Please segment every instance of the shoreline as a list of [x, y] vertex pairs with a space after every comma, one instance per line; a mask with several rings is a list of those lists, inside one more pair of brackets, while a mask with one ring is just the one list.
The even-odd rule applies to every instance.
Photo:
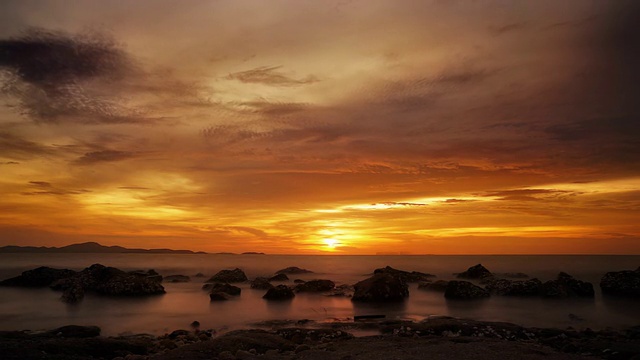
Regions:
[[[212, 330], [200, 330], [197, 323], [189, 330], [179, 329], [160, 336], [139, 334], [105, 337], [100, 335], [100, 328], [93, 326], [67, 326], [47, 331], [0, 331], [0, 352], [5, 360], [20, 359], [79, 359], [151, 360], [204, 359], [347, 359], [352, 359], [423, 358], [430, 354], [443, 359], [491, 359], [498, 355], [509, 359], [509, 354], [528, 359], [573, 359], [590, 358], [615, 359], [640, 359], [640, 325], [621, 331], [608, 330], [541, 328], [524, 327], [511, 323], [482, 321], [434, 316], [421, 321], [389, 320], [384, 319], [363, 321], [318, 323], [308, 320], [282, 320], [265, 322], [249, 328], [218, 333]], [[475, 357], [468, 356], [475, 351]]]

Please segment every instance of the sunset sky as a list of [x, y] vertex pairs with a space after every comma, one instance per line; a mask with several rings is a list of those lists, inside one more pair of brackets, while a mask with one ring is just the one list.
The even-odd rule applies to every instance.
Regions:
[[640, 254], [640, 1], [470, 1], [303, 1], [164, 1], [5, 1], [0, 2], [0, 245], [58, 246], [87, 241], [130, 247], [190, 249], [202, 251], [331, 254], [495, 254], [546, 253]]

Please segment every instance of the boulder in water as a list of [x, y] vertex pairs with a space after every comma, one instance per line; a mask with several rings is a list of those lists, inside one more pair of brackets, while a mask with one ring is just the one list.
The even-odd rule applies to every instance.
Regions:
[[283, 273], [280, 273], [273, 276], [268, 279], [270, 281], [288, 281], [289, 279], [287, 275]]
[[543, 297], [555, 298], [578, 297], [586, 297], [593, 298], [595, 293], [593, 286], [591, 283], [578, 280], [566, 273], [560, 272], [555, 280], [550, 280], [541, 285], [541, 293]]
[[435, 275], [414, 271], [410, 272], [393, 268], [389, 266], [384, 267], [386, 268], [379, 268], [374, 270], [374, 274], [387, 273], [394, 276], [400, 277], [403, 281], [411, 283], [414, 282], [427, 281], [431, 278], [435, 277]]
[[540, 295], [542, 283], [538, 278], [534, 278], [527, 280], [521, 280], [517, 281], [504, 279], [492, 279], [487, 281], [486, 289], [495, 294], [505, 296], [536, 296]]
[[267, 290], [273, 287], [273, 285], [268, 281], [270, 280], [264, 277], [256, 277], [251, 283], [250, 287], [253, 289]]
[[294, 267], [289, 267], [279, 270], [274, 273], [278, 274], [298, 274], [309, 273], [313, 273], [313, 271], [293, 266]]
[[354, 294], [351, 301], [370, 302], [392, 302], [401, 301], [409, 296], [408, 284], [400, 277], [392, 275], [388, 273], [380, 273], [359, 282], [354, 285]]
[[247, 281], [248, 279], [243, 271], [238, 268], [231, 270], [222, 270], [217, 273], [206, 282], [212, 283], [216, 282], [227, 283], [235, 283]]
[[494, 275], [490, 271], [481, 264], [476, 265], [469, 268], [465, 271], [456, 275], [458, 278], [467, 279], [482, 279]]
[[211, 293], [216, 293], [220, 292], [228, 294], [228, 295], [237, 296], [241, 294], [241, 289], [238, 287], [231, 285], [227, 283], [217, 283], [213, 284], [211, 289]]
[[444, 292], [446, 289], [448, 285], [449, 281], [442, 280], [438, 280], [434, 282], [429, 281], [427, 282], [422, 281], [418, 285], [418, 289], [424, 290], [427, 291], [440, 292]]
[[291, 299], [296, 296], [293, 291], [289, 287], [285, 285], [279, 285], [269, 289], [262, 298], [269, 300], [287, 300]]
[[449, 281], [446, 289], [444, 294], [445, 298], [450, 299], [462, 299], [466, 300], [475, 299], [485, 298], [490, 296], [489, 292], [483, 288], [473, 284], [467, 281]]
[[183, 275], [168, 275], [170, 276], [165, 276], [164, 279], [165, 282], [174, 283], [188, 282], [191, 280], [189, 276]]
[[0, 286], [31, 287], [45, 287], [50, 285], [57, 280], [68, 278], [74, 276], [77, 272], [67, 269], [57, 269], [43, 266], [35, 269], [25, 271], [19, 276], [1, 281]]
[[210, 301], [226, 301], [230, 299], [230, 295], [226, 293], [222, 292], [214, 292], [210, 294], [209, 293], [210, 299]]
[[334, 281], [322, 279], [316, 280], [311, 280], [301, 284], [299, 284], [295, 287], [295, 291], [300, 292], [320, 292], [329, 291], [334, 289], [335, 285]]
[[611, 272], [607, 272], [600, 281], [600, 286], [602, 290], [603, 294], [630, 297], [640, 297], [640, 267], [634, 271], [630, 270]]

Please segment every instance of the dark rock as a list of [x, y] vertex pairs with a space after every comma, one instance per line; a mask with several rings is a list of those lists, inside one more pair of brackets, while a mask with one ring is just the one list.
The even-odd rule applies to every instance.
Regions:
[[450, 281], [446, 289], [444, 294], [445, 298], [450, 299], [477, 299], [482, 298], [489, 297], [489, 292], [486, 290], [478, 286], [466, 281]]
[[302, 284], [306, 282], [305, 280], [299, 279], [294, 279], [294, 284]]
[[84, 297], [85, 292], [83, 287], [77, 281], [73, 284], [65, 289], [62, 296], [61, 295], [61, 300], [66, 303], [72, 304], [80, 302]]
[[326, 294], [327, 296], [348, 297], [352, 297], [355, 291], [354, 287], [351, 285], [346, 284], [342, 284], [342, 285], [337, 286]]
[[442, 280], [438, 280], [434, 282], [420, 282], [418, 285], [418, 289], [425, 290], [425, 291], [444, 292], [446, 289], [448, 285], [449, 281]]
[[262, 277], [258, 277], [252, 281], [250, 287], [253, 289], [267, 290], [273, 287], [273, 286], [269, 281], [267, 278]]
[[[95, 264], [78, 273], [76, 277], [83, 288], [103, 295], [122, 296], [139, 296], [161, 294], [165, 293], [163, 286], [157, 281], [144, 277], [129, 274], [116, 268], [108, 267], [99, 264]], [[159, 276], [151, 274], [149, 276]]]
[[68, 338], [88, 338], [100, 336], [101, 330], [98, 326], [88, 326], [68, 325], [49, 331], [48, 333], [54, 336]]
[[231, 270], [222, 270], [210, 278], [207, 282], [214, 283], [212, 282], [231, 283], [235, 283], [247, 281], [248, 279], [243, 271], [238, 268]]
[[230, 299], [230, 295], [226, 293], [222, 292], [214, 292], [210, 294], [209, 294], [211, 302], [212, 301], [225, 301]]
[[164, 279], [165, 282], [173, 283], [188, 282], [191, 280], [189, 276], [183, 275], [171, 275], [164, 277]]
[[270, 288], [263, 297], [264, 299], [271, 300], [286, 300], [291, 299], [296, 296], [291, 289], [285, 285], [278, 285], [278, 286]]
[[321, 292], [328, 291], [332, 290], [335, 286], [334, 282], [330, 280], [320, 279], [316, 280], [311, 280], [304, 283], [303, 284], [299, 284], [295, 287], [295, 291], [300, 292]]
[[186, 336], [190, 334], [190, 331], [182, 329], [178, 329], [180, 330], [176, 330], [170, 333], [168, 336], [171, 339], [175, 339], [179, 337], [180, 336]]
[[0, 286], [32, 287], [45, 287], [50, 285], [54, 282], [58, 280], [74, 276], [77, 272], [67, 269], [58, 269], [47, 267], [38, 267], [38, 268], [26, 271], [19, 276], [1, 281]]
[[194, 321], [189, 325], [193, 328], [198, 329], [200, 326], [200, 322], [198, 321]]
[[194, 277], [199, 278], [205, 277], [206, 276], [202, 273], [200, 272], [196, 274], [195, 273]]
[[313, 273], [313, 271], [308, 270], [297, 267], [293, 266], [295, 267], [289, 267], [279, 270], [274, 273], [279, 274], [298, 274], [309, 273]]
[[271, 281], [288, 281], [289, 279], [287, 275], [283, 273], [280, 273], [276, 275], [269, 278], [268, 280]]
[[465, 271], [456, 275], [458, 278], [469, 279], [481, 279], [487, 277], [492, 276], [492, 273], [490, 271], [480, 264], [475, 265], [469, 268]]
[[137, 270], [128, 272], [128, 274], [145, 278], [152, 281], [161, 282], [163, 281], [163, 277], [153, 269], [149, 269], [148, 271], [141, 270]]
[[237, 296], [241, 294], [241, 289], [238, 287], [231, 285], [227, 283], [221, 284], [223, 283], [216, 283], [212, 285], [211, 292], [212, 294], [220, 292], [228, 294], [228, 295]]
[[550, 280], [541, 285], [541, 293], [543, 297], [561, 298], [570, 297], [594, 297], [594, 292], [593, 285], [590, 283], [575, 279], [571, 275], [561, 272], [558, 276], [556, 280]]
[[629, 270], [613, 272], [607, 272], [600, 281], [600, 286], [602, 290], [603, 294], [630, 297], [640, 297], [640, 267], [634, 271]]
[[534, 279], [517, 281], [502, 279], [492, 279], [487, 282], [486, 289], [495, 294], [505, 296], [538, 296], [541, 292], [542, 283], [539, 279], [535, 278]]
[[401, 277], [403, 281], [408, 282], [413, 282], [426, 281], [430, 278], [436, 277], [435, 275], [424, 273], [414, 271], [410, 272], [396, 269], [389, 266], [384, 267], [386, 268], [379, 268], [374, 270], [374, 274], [387, 273], [394, 276]]
[[355, 291], [351, 301], [372, 302], [388, 302], [401, 301], [410, 295], [407, 284], [402, 278], [386, 273], [379, 273], [354, 285]]
[[529, 278], [529, 275], [526, 274], [521, 272], [508, 272], [501, 275], [506, 278], [519, 279], [524, 279]]

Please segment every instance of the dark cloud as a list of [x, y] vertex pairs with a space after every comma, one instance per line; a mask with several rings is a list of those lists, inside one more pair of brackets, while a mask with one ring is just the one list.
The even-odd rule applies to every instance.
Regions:
[[23, 192], [20, 194], [29, 196], [44, 195], [74, 195], [83, 194], [91, 191], [84, 189], [74, 190], [76, 189], [64, 189], [56, 187], [50, 183], [45, 181], [29, 181], [28, 185], [29, 184], [32, 190]]
[[[0, 153], [4, 157], [19, 159], [24, 159], [34, 157], [36, 156], [49, 155], [53, 154], [55, 150], [53, 148], [36, 143], [6, 132], [0, 132]], [[12, 163], [11, 161], [6, 164]]]
[[129, 86], [128, 82], [141, 75], [134, 62], [115, 40], [107, 34], [94, 31], [76, 34], [39, 29], [26, 30], [22, 35], [0, 41], [0, 70], [5, 70], [1, 92], [18, 101], [14, 106], [20, 113], [40, 122], [51, 122], [68, 121], [90, 123], [136, 123], [149, 121], [141, 111], [128, 108], [118, 95]]
[[132, 152], [112, 150], [100, 150], [102, 151], [97, 151], [85, 153], [82, 157], [78, 158], [75, 162], [75, 164], [82, 165], [90, 165], [98, 163], [119, 161], [134, 158], [137, 154]]
[[311, 75], [304, 78], [298, 79], [288, 76], [281, 72], [277, 71], [277, 70], [282, 68], [282, 66], [275, 66], [271, 67], [260, 67], [245, 71], [233, 73], [229, 74], [226, 78], [232, 80], [236, 80], [245, 83], [257, 83], [275, 86], [299, 86], [314, 83], [320, 81], [319, 79]]

